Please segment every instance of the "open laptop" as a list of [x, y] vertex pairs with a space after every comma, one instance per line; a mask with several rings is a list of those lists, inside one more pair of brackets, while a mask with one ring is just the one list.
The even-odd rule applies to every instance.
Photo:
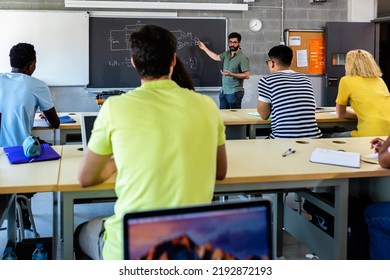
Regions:
[[250, 200], [237, 202], [220, 203], [189, 207], [131, 213], [124, 215], [124, 260], [139, 259], [174, 259], [178, 260], [191, 259], [241, 259], [245, 260], [254, 259], [272, 259], [271, 208], [269, 200]]
[[87, 145], [92, 133], [94, 122], [98, 114], [98, 112], [83, 112], [85, 113], [80, 113], [80, 118], [81, 136], [83, 149], [84, 149], [88, 146]]

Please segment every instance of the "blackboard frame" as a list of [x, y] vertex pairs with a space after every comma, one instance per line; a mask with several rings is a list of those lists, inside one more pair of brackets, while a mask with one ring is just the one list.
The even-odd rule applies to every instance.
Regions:
[[139, 86], [140, 82], [139, 76], [135, 69], [130, 65], [130, 53], [127, 43], [127, 39], [131, 32], [145, 24], [154, 24], [162, 26], [173, 32], [178, 40], [178, 45], [177, 56], [181, 59], [187, 70], [190, 73], [196, 88], [206, 91], [209, 90], [218, 90], [222, 84], [222, 77], [219, 70], [222, 69], [222, 63], [213, 60], [195, 44], [198, 37], [203, 42], [213, 51], [218, 54], [227, 50], [227, 19], [223, 17], [211, 18], [201, 18], [187, 17], [173, 18], [141, 17], [95, 16], [90, 14], [89, 59], [89, 83], [87, 88], [92, 91], [99, 91], [103, 89], [131, 89]]

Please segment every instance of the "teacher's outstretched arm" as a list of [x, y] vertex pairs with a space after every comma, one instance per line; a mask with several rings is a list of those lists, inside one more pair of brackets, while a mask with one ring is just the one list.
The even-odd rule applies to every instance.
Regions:
[[215, 53], [207, 48], [204, 43], [198, 40], [197, 42], [200, 49], [201, 49], [212, 59], [216, 61], [221, 61], [221, 60], [218, 54]]

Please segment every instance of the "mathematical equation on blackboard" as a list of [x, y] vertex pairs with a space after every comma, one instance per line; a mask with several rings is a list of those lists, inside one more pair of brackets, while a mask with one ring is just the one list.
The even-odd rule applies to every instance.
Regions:
[[218, 53], [226, 50], [226, 19], [168, 19], [164, 18], [160, 19], [154, 18], [143, 19], [121, 18], [102, 18], [92, 17], [90, 20], [90, 82], [89, 87], [98, 87], [102, 88], [109, 87], [131, 87], [138, 86], [140, 82], [138, 75], [132, 65], [130, 52], [129, 39], [132, 33], [138, 30], [143, 26], [149, 24], [159, 25], [170, 31], [177, 38], [177, 54], [191, 76], [196, 87], [219, 87], [221, 84], [220, 64], [211, 59], [197, 46], [197, 42], [200, 40], [207, 45], [214, 51]]

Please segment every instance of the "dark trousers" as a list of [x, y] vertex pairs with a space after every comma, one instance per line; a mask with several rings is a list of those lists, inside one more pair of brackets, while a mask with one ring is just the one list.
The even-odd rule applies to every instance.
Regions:
[[230, 94], [226, 94], [221, 90], [219, 95], [220, 109], [241, 109], [241, 106], [242, 100], [244, 96], [244, 91], [234, 92], [236, 93]]

